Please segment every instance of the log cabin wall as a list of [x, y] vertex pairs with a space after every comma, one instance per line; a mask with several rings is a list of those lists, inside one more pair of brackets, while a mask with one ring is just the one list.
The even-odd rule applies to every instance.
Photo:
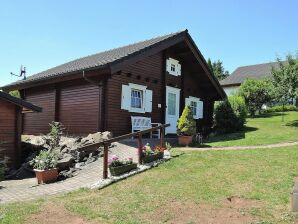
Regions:
[[185, 98], [191, 96], [199, 98], [203, 101], [203, 119], [196, 120], [197, 126], [197, 131], [202, 131], [203, 128], [207, 128], [212, 126], [213, 118], [213, 110], [214, 102], [209, 95], [209, 91], [212, 91], [212, 89], [205, 91], [207, 90], [200, 87], [206, 80], [207, 82], [206, 77], [203, 70], [200, 66], [195, 66], [196, 68], [194, 70], [193, 66], [189, 66], [189, 63], [186, 58], [181, 57], [177, 56], [169, 51], [170, 52], [166, 52], [166, 58], [173, 58], [177, 60], [181, 63], [182, 72], [181, 76], [175, 76], [171, 75], [166, 71], [166, 85], [174, 87], [181, 89], [180, 96], [180, 116], [185, 106]]
[[66, 129], [67, 134], [83, 135], [96, 132], [99, 130], [99, 87], [95, 85], [87, 83], [81, 82], [80, 84], [70, 85], [61, 85], [60, 94], [59, 116], [58, 120], [63, 124]]
[[[131, 116], [144, 116], [151, 117], [152, 122], [161, 122], [162, 116], [162, 109], [158, 108], [158, 104], [162, 104], [162, 92], [163, 90], [162, 85], [163, 63], [163, 55], [161, 51], [160, 53], [153, 55], [126, 67], [123, 69], [121, 74], [113, 74], [111, 78], [107, 80], [107, 86], [106, 91], [107, 97], [105, 113], [106, 118], [105, 121], [105, 130], [112, 131], [115, 136], [131, 132]], [[152, 104], [152, 113], [134, 113], [121, 109], [121, 98], [122, 84], [128, 85], [126, 84], [132, 83], [147, 86], [148, 89], [153, 91]], [[128, 75], [130, 72], [131, 76]]]
[[49, 132], [49, 123], [55, 120], [55, 104], [56, 94], [54, 86], [46, 86], [42, 87], [26, 89], [23, 94], [25, 100], [39, 106], [43, 108], [43, 112], [37, 114], [29, 113], [24, 114], [23, 133], [26, 134], [33, 134], [37, 135], [42, 133], [44, 134]]
[[33, 114], [29, 113], [24, 115], [24, 123], [23, 125], [24, 129], [23, 134], [44, 134], [49, 132], [49, 123], [55, 120], [60, 122], [64, 125], [66, 134], [73, 135], [85, 135], [100, 130], [99, 117], [99, 87], [84, 80], [81, 79], [54, 84], [56, 85], [46, 85], [42, 87], [26, 89], [24, 95], [25, 100], [42, 107], [43, 111], [41, 113]]
[[4, 155], [9, 157], [10, 159], [10, 164], [16, 165], [18, 163], [19, 153], [19, 149], [20, 137], [17, 127], [18, 129], [18, 114], [20, 114], [20, 108], [19, 108], [13, 104], [1, 99], [0, 100], [0, 142], [3, 142], [0, 144], [0, 148], [5, 150], [4, 151], [0, 151], [0, 158], [4, 158]]

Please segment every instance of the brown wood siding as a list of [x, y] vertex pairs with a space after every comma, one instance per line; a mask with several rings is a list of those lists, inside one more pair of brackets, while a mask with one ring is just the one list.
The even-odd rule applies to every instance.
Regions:
[[25, 90], [25, 94], [24, 98], [29, 102], [39, 106], [39, 107], [44, 108], [43, 109], [41, 113], [26, 113], [24, 116], [24, 128], [23, 133], [26, 134], [38, 134], [42, 133], [44, 134], [49, 132], [49, 123], [53, 121], [55, 118], [55, 89], [51, 87], [47, 86], [46, 86], [42, 88], [32, 89]]
[[99, 87], [94, 85], [88, 84], [83, 84], [79, 85], [71, 86], [66, 86], [60, 89], [60, 102], [59, 119], [66, 129], [67, 134], [77, 134], [75, 135], [97, 132], [99, 128]]
[[[113, 132], [115, 136], [131, 132], [131, 116], [147, 116], [152, 118], [152, 122], [161, 122], [161, 118], [162, 114], [161, 108], [158, 108], [158, 104], [162, 104], [162, 81], [161, 83], [162, 75], [162, 70], [163, 56], [161, 52], [160, 53], [153, 55], [131, 65], [122, 70], [123, 71], [121, 75], [114, 74], [111, 79], [108, 80], [107, 85], [106, 113], [105, 125], [105, 129]], [[131, 83], [147, 86], [147, 90], [148, 89], [153, 91], [152, 113], [132, 113], [125, 110], [121, 110], [121, 98], [122, 84], [128, 85], [126, 84]], [[132, 73], [129, 78], [126, 73]], [[157, 83], [154, 82], [156, 79]]]
[[[184, 94], [185, 98], [191, 96], [200, 98], [203, 102], [203, 119], [201, 119], [197, 120], [197, 127], [198, 131], [202, 131], [202, 129], [205, 129], [212, 126], [213, 112], [213, 106], [214, 102], [209, 99], [208, 98], [208, 93], [207, 93], [203, 91], [202, 90], [199, 85], [200, 84], [200, 80], [196, 77], [194, 76], [197, 74], [192, 74], [186, 71], [185, 74], [184, 79]], [[184, 98], [184, 102], [185, 104], [185, 100]]]
[[19, 156], [17, 154], [17, 145], [20, 140], [21, 139], [16, 139], [16, 117], [17, 109], [15, 105], [8, 102], [0, 99], [0, 141], [4, 144], [0, 144], [0, 148], [5, 150], [4, 151], [0, 151], [0, 158], [4, 158], [2, 157], [7, 156], [10, 158], [12, 164], [15, 164], [18, 159], [15, 157]]

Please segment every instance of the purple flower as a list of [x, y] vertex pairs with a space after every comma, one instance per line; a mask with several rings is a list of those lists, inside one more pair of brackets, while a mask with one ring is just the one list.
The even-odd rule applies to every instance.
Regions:
[[112, 155], [112, 157], [111, 157], [113, 161], [115, 161], [119, 159], [116, 155]]

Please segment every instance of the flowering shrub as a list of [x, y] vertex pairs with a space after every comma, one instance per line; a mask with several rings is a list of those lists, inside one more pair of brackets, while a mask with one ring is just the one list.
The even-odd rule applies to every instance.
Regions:
[[148, 142], [144, 147], [143, 145], [142, 151], [144, 155], [151, 155], [156, 154], [160, 152], [162, 152], [166, 149], [163, 147], [159, 146], [159, 145], [154, 147], [154, 148], [153, 150]]
[[126, 165], [133, 164], [133, 158], [130, 157], [126, 159], [122, 160], [118, 159], [120, 158], [115, 155], [112, 155], [108, 162], [109, 163], [109, 167], [116, 167]]
[[34, 158], [30, 163], [30, 165], [32, 165], [34, 169], [43, 170], [47, 170], [52, 168], [56, 168], [58, 157], [59, 156], [55, 153], [47, 151], [41, 150], [43, 151], [40, 151], [39, 155]]

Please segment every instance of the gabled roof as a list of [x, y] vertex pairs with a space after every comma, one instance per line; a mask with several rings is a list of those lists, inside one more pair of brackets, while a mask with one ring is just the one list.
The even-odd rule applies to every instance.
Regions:
[[30, 103], [19, 98], [12, 96], [9, 94], [2, 91], [0, 91], [0, 99], [2, 99], [18, 106], [24, 108], [28, 111], [41, 112], [42, 110], [43, 109]]
[[206, 62], [201, 53], [188, 33], [188, 29], [181, 31], [139, 42], [122, 47], [113, 49], [85, 57], [80, 58], [30, 76], [25, 80], [21, 80], [2, 87], [2, 89], [7, 90], [20, 89], [28, 84], [37, 83], [60, 77], [66, 76], [83, 71], [108, 68], [112, 72], [116, 72], [124, 61], [132, 60], [138, 56], [142, 56], [153, 52], [157, 50], [163, 50], [180, 42], [187, 39], [191, 43], [207, 72], [207, 74], [211, 82], [215, 87], [219, 94], [223, 98], [226, 96], [219, 83], [210, 70]]
[[278, 62], [273, 62], [269, 63], [259, 64], [240, 67], [237, 68], [233, 73], [223, 80], [219, 81], [222, 86], [236, 86], [241, 85], [241, 84], [245, 79], [250, 78], [261, 79], [271, 75], [271, 73], [272, 67], [277, 68], [278, 66]]

